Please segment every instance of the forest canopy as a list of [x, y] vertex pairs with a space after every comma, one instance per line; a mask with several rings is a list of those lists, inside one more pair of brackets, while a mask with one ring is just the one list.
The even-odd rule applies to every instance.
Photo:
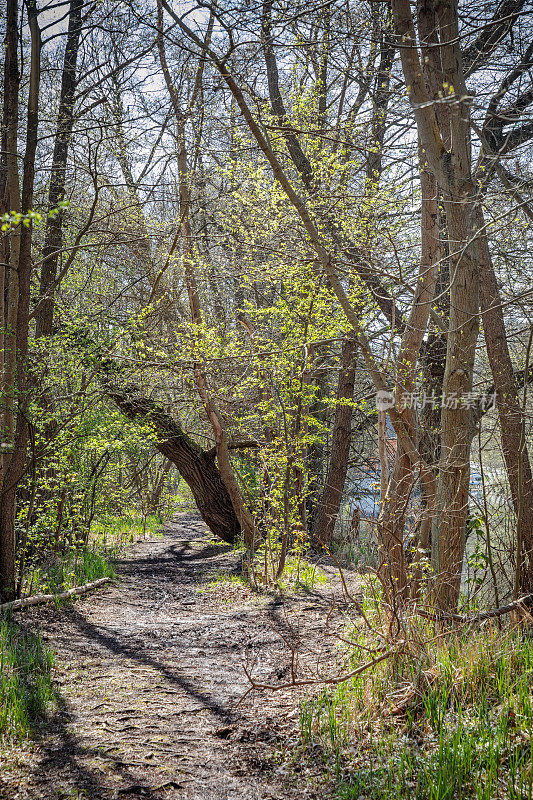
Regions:
[[454, 613], [474, 595], [486, 608], [533, 594], [533, 495], [529, 385], [533, 376], [531, 312], [531, 250], [532, 28], [525, 1], [420, 0], [206, 3], [8, 0], [1, 33], [5, 41], [0, 170], [0, 586], [4, 602], [31, 591], [36, 571], [60, 553], [86, 547], [97, 522], [133, 509], [144, 517], [173, 514], [179, 483], [213, 534], [263, 557], [266, 584], [280, 580], [288, 553], [314, 549], [359, 558], [376, 569], [386, 598], [395, 609], [424, 598], [440, 613]]

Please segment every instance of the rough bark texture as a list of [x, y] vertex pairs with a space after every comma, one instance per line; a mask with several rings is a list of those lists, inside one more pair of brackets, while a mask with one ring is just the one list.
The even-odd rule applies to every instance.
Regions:
[[[438, 553], [436, 601], [439, 607], [448, 611], [455, 611], [459, 599], [462, 567], [464, 555], [470, 474], [470, 455], [473, 432], [473, 409], [465, 402], [459, 401], [455, 409], [454, 403], [444, 404], [441, 417], [442, 427], [441, 452], [437, 505], [433, 534], [438, 537]], [[450, 290], [450, 325], [443, 394], [447, 398], [466, 398], [472, 393], [474, 360], [479, 327], [478, 310], [479, 268], [471, 247], [462, 248], [472, 238], [468, 218], [470, 209], [454, 200], [447, 204], [447, 220], [452, 241], [461, 242], [461, 250], [451, 254], [452, 271]]]
[[[533, 592], [533, 481], [531, 465], [523, 431], [523, 413], [520, 406], [515, 376], [508, 346], [501, 299], [486, 236], [481, 233], [478, 240], [482, 277], [480, 284], [480, 302], [487, 353], [493, 378], [496, 403], [500, 419], [501, 440], [513, 505], [517, 519], [518, 545], [517, 594], [528, 594]], [[485, 226], [482, 211], [477, 209], [477, 226], [479, 231], [485, 231]]]
[[[471, 172], [470, 108], [464, 75], [460, 46], [457, 0], [443, 0], [439, 3], [427, 3], [426, 13], [432, 13], [438, 25], [438, 37], [443, 88], [450, 87], [449, 118], [443, 119], [434, 109], [440, 104], [432, 81], [427, 79], [418, 52], [419, 41], [429, 45], [427, 26], [420, 30], [418, 42], [410, 6], [408, 0], [393, 0], [393, 10], [396, 29], [402, 43], [400, 50], [403, 71], [418, 130], [419, 144], [443, 192], [450, 244], [450, 312], [446, 364], [442, 393], [448, 398], [463, 398], [472, 392], [474, 359], [479, 325], [479, 267], [476, 248], [473, 244], [473, 221], [475, 187]], [[433, 534], [438, 540], [438, 556], [436, 590], [436, 603], [445, 611], [455, 611], [459, 597], [468, 503], [470, 454], [473, 426], [473, 414], [469, 405], [459, 400], [443, 404], [441, 419], [442, 425], [441, 454]]]
[[[28, 348], [30, 298], [32, 226], [30, 219], [29, 224], [21, 226], [17, 248], [11, 254], [12, 275], [9, 287], [8, 304], [13, 307], [8, 310], [8, 324], [13, 326], [15, 345], [9, 371], [4, 370], [3, 399], [10, 398], [13, 403], [13, 420], [15, 424], [12, 454], [3, 454], [2, 473], [0, 527], [0, 597], [10, 601], [15, 591], [14, 558], [14, 525], [16, 489], [23, 474], [27, 451], [29, 391], [27, 356]], [[34, 178], [38, 128], [38, 109], [40, 78], [40, 55], [41, 43], [37, 8], [34, 0], [27, 2], [28, 21], [31, 37], [31, 55], [29, 76], [26, 133], [23, 166], [22, 193], [18, 194], [18, 177], [8, 174], [10, 181], [9, 197], [11, 208], [19, 208], [26, 216], [33, 206]], [[14, 99], [18, 99], [17, 44], [16, 39], [18, 14], [17, 3], [9, 3], [8, 13], [9, 27], [6, 69], [10, 71], [9, 90]], [[16, 151], [16, 141], [8, 144], [15, 149], [8, 155], [8, 160]], [[12, 279], [16, 271], [16, 281]]]
[[8, 491], [4, 490], [1, 497], [0, 504], [0, 599], [5, 600], [11, 600], [15, 595], [15, 537], [14, 524], [15, 492], [13, 489]]
[[[76, 87], [76, 68], [79, 46], [83, 0], [71, 0], [69, 18], [69, 24], [65, 49], [60, 100], [48, 198], [49, 211], [55, 210], [64, 199], [65, 195], [66, 170], [69, 146], [73, 125], [74, 96]], [[41, 305], [36, 321], [36, 337], [50, 335], [52, 331], [54, 308], [54, 299], [58, 260], [62, 242], [62, 215], [61, 211], [47, 220], [40, 280], [40, 289]]]
[[[16, 269], [6, 269], [2, 263], [3, 280], [2, 285], [2, 302], [6, 291], [7, 299], [0, 325], [6, 332], [2, 340], [0, 386], [1, 402], [0, 433], [0, 597], [10, 600], [14, 592], [15, 569], [14, 558], [14, 516], [15, 496], [14, 487], [8, 486], [7, 473], [13, 459], [14, 431], [14, 408], [15, 356], [16, 350], [15, 331], [18, 297], [17, 274]], [[0, 211], [20, 211], [20, 193], [17, 162], [17, 137], [19, 76], [17, 51], [18, 39], [18, 3], [14, 0], [9, 0], [7, 5], [4, 74], [3, 144], [6, 150], [2, 158], [2, 183], [4, 191], [1, 200], [7, 200]], [[20, 233], [16, 228], [10, 236], [4, 238], [5, 258], [13, 267], [17, 267]]]
[[351, 436], [352, 402], [355, 382], [357, 342], [349, 337], [343, 344], [337, 390], [337, 399], [332, 436], [331, 452], [325, 484], [316, 511], [312, 532], [312, 538], [315, 543], [322, 546], [328, 546], [332, 539], [346, 478]]
[[138, 396], [135, 390], [120, 390], [114, 387], [107, 390], [108, 394], [129, 419], [142, 419], [151, 423], [157, 436], [156, 446], [159, 451], [174, 464], [192, 492], [200, 514], [212, 533], [228, 543], [233, 543], [240, 532], [240, 526], [228, 492], [215, 462], [215, 453], [211, 451], [203, 451], [180, 427], [166, 412], [149, 399]]

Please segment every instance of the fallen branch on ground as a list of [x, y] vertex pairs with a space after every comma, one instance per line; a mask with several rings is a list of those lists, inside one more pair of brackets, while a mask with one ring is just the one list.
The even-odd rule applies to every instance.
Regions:
[[43, 594], [8, 602], [0, 605], [0, 613], [21, 610], [31, 606], [39, 605], [58, 600], [62, 600], [85, 594], [109, 582], [110, 577], [105, 577], [94, 581], [57, 594]]
[[306, 686], [327, 685], [337, 685], [343, 683], [369, 669], [396, 654], [397, 655], [404, 651], [404, 642], [400, 648], [387, 651], [378, 657], [362, 665], [356, 669], [346, 674], [336, 677], [327, 678], [318, 676], [314, 678], [297, 680], [294, 674], [291, 681], [281, 684], [266, 684], [256, 682], [247, 668], [243, 665], [244, 671], [251, 685], [240, 699], [238, 705], [240, 704], [249, 693], [255, 690], [262, 691], [275, 691]]
[[458, 614], [440, 611], [434, 612], [429, 612], [423, 609], [417, 608], [416, 613], [420, 616], [433, 620], [438, 621], [450, 620], [460, 622], [464, 624], [478, 623], [490, 619], [502, 616], [515, 610], [522, 611], [527, 610], [530, 614], [533, 607], [533, 593], [520, 598], [509, 604], [493, 610], [474, 615]]

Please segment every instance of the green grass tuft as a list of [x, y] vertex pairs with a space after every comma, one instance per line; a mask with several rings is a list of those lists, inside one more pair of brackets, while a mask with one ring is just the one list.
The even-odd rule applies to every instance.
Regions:
[[116, 515], [107, 514], [93, 521], [91, 528], [90, 541], [96, 542], [105, 546], [121, 546], [133, 542], [135, 538], [140, 537], [150, 538], [155, 536], [162, 535], [162, 523], [160, 517], [154, 514], [143, 517], [134, 511]]
[[282, 577], [280, 581], [281, 587], [287, 589], [291, 587], [295, 589], [301, 588], [305, 590], [312, 591], [316, 585], [325, 585], [329, 583], [328, 578], [321, 569], [309, 562], [305, 558], [291, 555], [287, 557]]
[[114, 578], [116, 574], [112, 564], [108, 559], [109, 555], [87, 548], [85, 548], [81, 553], [77, 554], [74, 565], [74, 573], [76, 581], [79, 585], [97, 580], [104, 577]]
[[54, 594], [62, 592], [77, 586], [97, 580], [103, 577], [115, 578], [115, 571], [112, 565], [112, 559], [117, 552], [94, 548], [92, 545], [81, 549], [77, 549], [58, 555], [42, 569], [35, 571], [34, 582], [40, 592]]
[[19, 740], [31, 737], [45, 717], [48, 708], [54, 702], [55, 696], [51, 678], [53, 655], [43, 644], [41, 638], [16, 624], [10, 616], [0, 620], [0, 734], [2, 738]]

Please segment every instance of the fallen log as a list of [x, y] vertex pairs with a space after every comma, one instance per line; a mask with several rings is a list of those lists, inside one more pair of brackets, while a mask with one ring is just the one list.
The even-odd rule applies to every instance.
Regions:
[[67, 599], [85, 594], [109, 582], [110, 577], [105, 577], [94, 581], [57, 594], [43, 594], [11, 601], [0, 605], [0, 613], [4, 613], [10, 611], [18, 611], [32, 606], [39, 605], [54, 601]]

